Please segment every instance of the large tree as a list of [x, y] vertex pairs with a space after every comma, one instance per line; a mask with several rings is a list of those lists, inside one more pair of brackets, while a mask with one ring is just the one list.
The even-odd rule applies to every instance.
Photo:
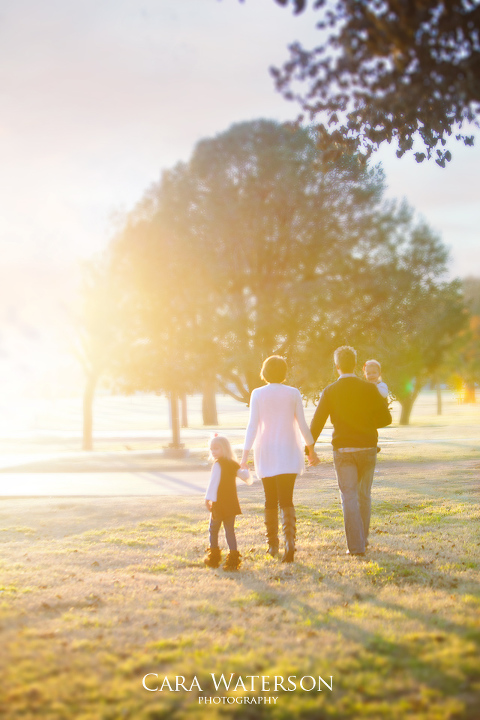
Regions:
[[204, 323], [208, 322], [199, 268], [182, 240], [180, 223], [176, 217], [176, 208], [167, 202], [167, 194], [158, 193], [156, 188], [147, 192], [143, 200], [127, 219], [124, 226], [111, 243], [112, 271], [119, 278], [127, 299], [128, 309], [128, 345], [111, 370], [118, 388], [126, 393], [138, 390], [167, 394], [170, 401], [173, 447], [180, 446], [179, 399], [187, 393], [204, 389], [205, 377], [212, 372], [207, 365], [207, 352], [208, 336]]
[[[476, 0], [351, 0], [316, 0], [312, 3], [319, 16], [320, 44], [312, 50], [304, 49], [298, 41], [290, 46], [290, 60], [280, 69], [273, 69], [276, 85], [286, 98], [300, 103], [303, 118], [318, 122], [320, 145], [326, 157], [334, 157], [345, 150], [361, 152], [367, 159], [382, 141], [398, 143], [397, 156], [413, 150], [418, 161], [433, 157], [442, 168], [452, 157], [446, 143], [452, 134], [467, 145], [473, 145], [472, 124], [478, 126], [480, 103], [480, 3]], [[294, 3], [297, 12], [303, 10], [307, 3], [301, 0]], [[277, 0], [280, 4], [287, 5], [289, 0]]]
[[324, 311], [332, 305], [330, 280], [341, 273], [345, 257], [369, 240], [383, 187], [383, 175], [379, 168], [367, 170], [353, 158], [346, 158], [326, 168], [318, 163], [315, 135], [304, 129], [295, 131], [272, 121], [259, 120], [234, 126], [226, 132], [198, 144], [189, 163], [180, 165], [165, 175], [157, 190], [157, 202], [166, 207], [174, 222], [176, 238], [183, 243], [186, 258], [201, 279], [203, 307], [209, 314], [206, 327], [210, 340], [210, 352], [220, 386], [239, 400], [248, 402], [251, 392], [259, 383], [259, 369], [264, 358], [276, 351], [293, 359], [298, 341], [313, 313]]
[[[291, 379], [312, 397], [331, 379], [331, 357], [335, 347], [346, 342], [388, 360], [391, 385], [409, 413], [411, 404], [446, 340], [446, 323], [432, 323], [430, 318], [439, 316], [440, 303], [453, 289], [444, 280], [447, 253], [439, 240], [423, 225], [414, 222], [411, 209], [383, 200], [384, 182], [380, 168], [365, 168], [356, 157], [343, 156], [335, 162], [318, 162], [315, 133], [305, 129], [294, 130], [269, 120], [238, 124], [214, 138], [199, 142], [189, 162], [179, 164], [150, 189], [116, 242], [115, 251], [126, 287], [134, 288], [138, 312], [134, 315], [139, 340], [127, 376], [135, 386], [145, 389], [201, 389], [203, 382], [216, 379], [223, 389], [247, 404], [252, 390], [259, 384], [259, 369], [264, 358], [273, 353], [285, 354], [292, 369]], [[404, 378], [394, 379], [400, 366], [414, 389], [404, 392]]]
[[248, 403], [252, 389], [260, 383], [259, 370], [264, 358], [275, 351], [286, 355], [294, 363], [296, 347], [312, 314], [328, 311], [332, 304], [331, 277], [341, 277], [344, 259], [363, 243], [368, 244], [383, 189], [383, 174], [379, 168], [366, 169], [354, 158], [344, 158], [326, 169], [319, 166], [315, 135], [304, 129], [295, 131], [275, 122], [261, 120], [237, 125], [215, 138], [199, 142], [190, 161], [165, 172], [160, 182], [150, 188], [112, 244], [115, 269], [137, 312], [129, 312], [137, 339], [123, 356], [121, 382], [125, 390], [136, 388], [181, 393], [192, 389], [205, 391], [215, 383], [238, 399]]
[[74, 352], [81, 364], [85, 374], [85, 385], [83, 397], [83, 430], [82, 449], [93, 450], [93, 406], [95, 393], [99, 380], [106, 374], [111, 374], [117, 360], [130, 344], [127, 330], [130, 326], [128, 319], [129, 306], [128, 299], [128, 289], [121, 285], [118, 273], [112, 268], [110, 255], [108, 252], [84, 263], [82, 270], [82, 280], [78, 303], [74, 319], [75, 332]]

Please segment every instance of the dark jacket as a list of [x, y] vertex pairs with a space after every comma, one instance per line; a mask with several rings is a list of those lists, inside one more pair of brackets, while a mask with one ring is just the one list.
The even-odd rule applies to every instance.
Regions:
[[314, 440], [318, 438], [329, 416], [333, 426], [332, 444], [335, 449], [346, 447], [370, 448], [376, 447], [378, 439], [377, 428], [387, 426], [393, 421], [385, 399], [379, 393], [375, 385], [355, 376], [341, 377], [335, 382], [326, 387], [323, 392], [311, 423], [311, 430]]
[[240, 466], [237, 462], [227, 458], [220, 458], [215, 462], [219, 463], [221, 470], [221, 476], [219, 486], [217, 492], [217, 500], [213, 503], [212, 514], [216, 520], [220, 520], [241, 514], [241, 510], [238, 499], [236, 485], [236, 473]]

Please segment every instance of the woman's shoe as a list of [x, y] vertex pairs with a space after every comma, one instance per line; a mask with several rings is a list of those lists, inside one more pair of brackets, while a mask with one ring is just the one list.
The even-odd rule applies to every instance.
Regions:
[[241, 564], [241, 554], [237, 551], [230, 551], [227, 556], [223, 568], [226, 571], [233, 571], [238, 570]]
[[294, 561], [296, 530], [296, 516], [294, 507], [289, 507], [282, 509], [282, 521], [285, 543], [285, 550], [281, 562], [290, 563]]
[[207, 567], [214, 568], [218, 568], [221, 562], [221, 552], [220, 548], [213, 548], [209, 547], [206, 554], [204, 559], [204, 563]]
[[278, 528], [278, 512], [277, 508], [265, 508], [265, 519], [266, 533], [268, 544], [268, 548], [267, 553], [274, 557], [278, 554], [279, 549]]

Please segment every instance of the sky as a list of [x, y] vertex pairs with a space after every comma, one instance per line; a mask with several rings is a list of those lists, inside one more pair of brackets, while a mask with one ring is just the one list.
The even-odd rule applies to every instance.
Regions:
[[[0, 199], [0, 371], [11, 374], [10, 390], [22, 387], [30, 392], [56, 388], [62, 375], [58, 368], [71, 366], [71, 317], [79, 263], [108, 245], [116, 218], [130, 210], [164, 169], [189, 158], [197, 141], [224, 131], [235, 122], [262, 117], [280, 120], [294, 119], [299, 109], [276, 93], [268, 68], [288, 59], [287, 44], [300, 39], [307, 48], [319, 42], [312, 10], [298, 16], [268, 0], [43, 0], [0, 0]], [[450, 276], [480, 275], [480, 210], [478, 187], [480, 176], [480, 136], [475, 149], [453, 145], [453, 161], [445, 170], [432, 163], [418, 165], [412, 157], [397, 159], [393, 148], [382, 147], [375, 158], [384, 168], [390, 197], [405, 198], [440, 236], [451, 252]]]

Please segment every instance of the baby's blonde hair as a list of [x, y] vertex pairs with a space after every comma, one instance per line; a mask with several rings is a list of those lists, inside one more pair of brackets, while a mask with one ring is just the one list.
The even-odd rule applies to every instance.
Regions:
[[366, 367], [369, 363], [371, 364], [375, 364], [378, 368], [381, 373], [381, 366], [380, 362], [374, 359], [370, 359], [366, 361], [365, 362], [363, 368], [364, 371]]
[[222, 456], [228, 459], [235, 460], [233, 461], [238, 462], [238, 459], [227, 437], [225, 436], [216, 434], [215, 436], [210, 439], [209, 446], [210, 452], [209, 459], [213, 460], [214, 459], [211, 453], [211, 448], [213, 443], [217, 443], [220, 447], [222, 451]]

